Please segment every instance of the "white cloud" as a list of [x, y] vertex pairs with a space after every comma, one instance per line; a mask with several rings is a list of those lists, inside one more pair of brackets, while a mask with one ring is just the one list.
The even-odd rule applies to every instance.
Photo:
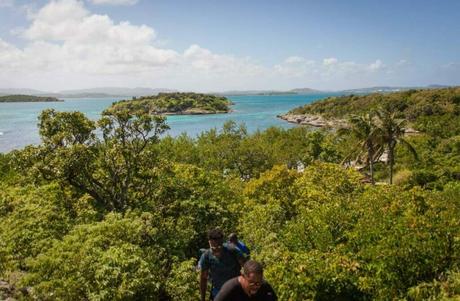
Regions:
[[327, 58], [323, 59], [323, 65], [327, 66], [331, 66], [337, 64], [338, 60], [335, 58]]
[[449, 62], [449, 63], [441, 65], [442, 70], [443, 69], [452, 70], [460, 70], [460, 63], [456, 62]]
[[24, 47], [17, 47], [0, 39], [0, 69], [5, 72], [0, 73], [0, 82], [11, 83], [15, 78], [19, 86], [29, 86], [33, 88], [54, 90], [99, 85], [142, 86], [165, 87], [203, 91], [224, 89], [277, 89], [308, 86], [316, 88], [326, 87], [329, 83], [339, 83], [348, 88], [352, 82], [364, 87], [366, 82], [379, 77], [386, 71], [396, 68], [400, 62], [392, 66], [387, 66], [379, 59], [369, 63], [358, 63], [351, 61], [339, 61], [335, 56], [316, 61], [300, 56], [291, 56], [272, 66], [264, 66], [250, 57], [239, 57], [229, 54], [216, 53], [207, 48], [194, 44], [182, 51], [168, 49], [156, 40], [155, 29], [145, 25], [136, 25], [129, 22], [116, 22], [108, 16], [90, 12], [83, 1], [71, 0], [53, 0], [30, 15], [30, 25], [21, 31], [26, 43]]
[[385, 67], [381, 60], [379, 59], [377, 59], [377, 60], [369, 65], [369, 69], [372, 71], [376, 71]]
[[399, 60], [396, 64], [396, 66], [404, 66], [410, 63], [406, 60], [404, 59]]
[[[29, 42], [21, 49], [2, 41], [0, 45], [0, 66], [5, 70], [16, 73], [18, 78], [24, 78], [24, 74], [42, 74], [46, 72], [62, 76], [67, 73], [68, 78], [75, 78], [78, 74], [82, 78], [98, 75], [107, 79], [124, 78], [130, 81], [156, 79], [163, 81], [167, 78], [177, 85], [176, 78], [192, 78], [212, 81], [220, 79], [243, 83], [249, 78], [262, 75], [265, 69], [249, 58], [241, 58], [226, 54], [218, 54], [197, 45], [192, 45], [181, 53], [175, 50], [158, 47], [155, 39], [156, 35], [154, 29], [145, 25], [134, 25], [128, 22], [115, 23], [109, 16], [90, 13], [82, 1], [72, 0], [53, 0], [32, 15], [30, 26], [23, 30], [22, 36]], [[50, 78], [50, 84], [54, 81]]]
[[277, 64], [273, 67], [274, 73], [281, 76], [294, 77], [301, 77], [305, 76], [309, 74], [313, 74], [317, 73], [316, 63], [312, 60], [308, 60], [305, 58], [297, 56], [292, 56], [287, 58], [281, 63]]
[[31, 26], [22, 33], [31, 42], [22, 51], [25, 56], [33, 57], [36, 62], [31, 66], [38, 66], [42, 68], [94, 74], [111, 74], [121, 72], [131, 73], [148, 71], [153, 68], [175, 63], [179, 55], [176, 51], [168, 49], [162, 49], [154, 46], [155, 32], [152, 28], [144, 25], [138, 26], [125, 22], [115, 23], [106, 15], [91, 14], [84, 6], [82, 2], [74, 0], [62, 0], [58, 1], [51, 1], [34, 15]]
[[376, 72], [382, 70], [385, 66], [381, 60], [377, 59], [376, 61], [369, 64], [361, 64], [351, 61], [340, 61], [336, 58], [324, 58], [321, 63], [301, 57], [295, 56], [293, 57], [289, 57], [281, 63], [274, 66], [274, 71], [280, 75], [291, 77], [320, 78], [329, 80], [331, 79], [344, 78], [349, 76], [358, 74], [365, 75], [371, 72]]
[[33, 22], [30, 28], [25, 31], [24, 36], [31, 40], [58, 40], [73, 39], [74, 34], [78, 33], [80, 26], [80, 22], [89, 15], [89, 12], [84, 8], [83, 3], [75, 0], [62, 0], [60, 1], [52, 1], [41, 9], [35, 15], [31, 16]]
[[194, 44], [184, 51], [183, 56], [183, 64], [186, 66], [191, 67], [196, 71], [201, 71], [210, 72], [218, 74], [226, 73], [228, 75], [253, 76], [262, 72], [263, 68], [255, 63], [249, 58], [238, 58], [230, 55], [216, 54], [207, 49], [203, 48], [198, 45]]
[[19, 49], [8, 43], [4, 41], [0, 38], [0, 69], [1, 69], [5, 70], [7, 66], [8, 68], [9, 69], [18, 67], [18, 63], [20, 63], [23, 58], [23, 53]]
[[91, 14], [83, 5], [83, 3], [75, 0], [63, 0], [59, 1], [52, 1], [38, 12], [35, 16], [32, 25], [23, 35], [31, 40], [63, 41], [73, 43], [96, 43], [113, 44], [115, 43], [124, 45], [129, 44], [150, 44], [155, 37], [155, 33], [153, 29], [145, 25], [139, 26], [134, 26], [127, 22], [123, 22], [116, 24], [106, 15]]
[[139, 1], [137, 0], [88, 0], [92, 3], [98, 5], [133, 5], [137, 3]]
[[302, 57], [297, 56], [295, 57], [289, 57], [282, 62], [273, 66], [273, 72], [274, 76], [288, 85], [293, 86], [311, 87], [321, 89], [346, 89], [352, 87], [361, 87], [386, 84], [399, 75], [398, 71], [402, 68], [399, 66], [400, 62], [390, 65], [385, 65], [382, 60], [378, 59], [372, 62], [365, 63], [350, 61], [341, 61], [334, 57], [324, 58], [318, 62]]
[[290, 64], [300, 63], [304, 63], [305, 61], [305, 59], [301, 57], [297, 56], [292, 56], [290, 57], [289, 57], [285, 59], [285, 63]]

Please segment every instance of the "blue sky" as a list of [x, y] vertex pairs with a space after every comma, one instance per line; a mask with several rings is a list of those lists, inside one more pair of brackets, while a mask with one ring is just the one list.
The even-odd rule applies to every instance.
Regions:
[[240, 89], [288, 89], [302, 87], [332, 90], [382, 85], [399, 85], [404, 86], [438, 84], [460, 85], [460, 1], [366, 1], [362, 0], [340, 1], [325, 0], [321, 1], [218, 1], [72, 0], [38, 1], [0, 0], [0, 69], [7, 71], [0, 74], [0, 88], [25, 87], [52, 91], [100, 86], [150, 87], [155, 88], [163, 87], [184, 90], [209, 91]]

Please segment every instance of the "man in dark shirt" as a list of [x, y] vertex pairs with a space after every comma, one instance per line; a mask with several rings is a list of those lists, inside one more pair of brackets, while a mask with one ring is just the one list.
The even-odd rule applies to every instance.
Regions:
[[209, 247], [211, 247], [202, 254], [198, 264], [198, 267], [201, 272], [200, 277], [200, 293], [201, 301], [205, 301], [206, 297], [207, 283], [209, 278], [211, 279], [212, 287], [210, 300], [213, 300], [222, 286], [226, 281], [239, 275], [241, 267], [245, 262], [245, 258], [241, 251], [233, 246], [225, 244], [223, 242], [224, 235], [219, 229], [215, 229], [208, 232]]
[[263, 269], [261, 264], [253, 260], [248, 260], [243, 267], [243, 275], [228, 280], [222, 287], [214, 300], [219, 301], [276, 301], [277, 297], [271, 286], [263, 279]]

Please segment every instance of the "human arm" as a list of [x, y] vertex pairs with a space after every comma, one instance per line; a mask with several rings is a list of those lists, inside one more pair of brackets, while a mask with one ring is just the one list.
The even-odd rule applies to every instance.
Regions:
[[201, 270], [200, 275], [200, 299], [201, 301], [205, 301], [206, 297], [207, 288], [208, 274], [208, 270]]
[[208, 277], [209, 275], [209, 263], [207, 255], [207, 252], [203, 252], [199, 260], [198, 264], [198, 268], [200, 271], [200, 299], [201, 301], [205, 301], [206, 297]]

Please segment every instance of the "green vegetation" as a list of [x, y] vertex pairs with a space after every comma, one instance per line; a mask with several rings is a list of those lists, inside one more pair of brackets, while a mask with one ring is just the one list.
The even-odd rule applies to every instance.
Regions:
[[[460, 87], [426, 90], [414, 90], [385, 94], [374, 94], [362, 96], [349, 96], [331, 97], [321, 101], [291, 110], [288, 114], [304, 114], [319, 115], [331, 119], [348, 119], [350, 128], [338, 132], [349, 132], [344, 138], [352, 142], [348, 148], [348, 159], [355, 157], [357, 162], [364, 162], [366, 166], [372, 167], [371, 178], [375, 174], [380, 181], [386, 178], [392, 183], [394, 177], [399, 184], [416, 185], [438, 189], [451, 180], [459, 179], [459, 158], [456, 146], [456, 142], [460, 134]], [[364, 121], [357, 122], [369, 113], [373, 114], [368, 119], [368, 134], [372, 134], [374, 159], [378, 159], [384, 150], [387, 155], [388, 168], [384, 168], [382, 162], [369, 161], [369, 155], [362, 157], [359, 150], [365, 148], [366, 134], [356, 132], [366, 130]], [[415, 129], [419, 133], [404, 135], [408, 128]], [[446, 145], [451, 152], [439, 149]], [[406, 148], [396, 147], [396, 143]], [[357, 149], [356, 145], [363, 145]]]
[[[406, 119], [421, 129], [425, 119], [429, 120], [433, 123], [437, 124], [445, 118], [458, 116], [459, 112], [460, 98], [460, 87], [453, 88], [420, 90], [410, 90], [402, 92], [397, 92], [385, 94], [373, 94], [361, 96], [354, 95], [330, 97], [324, 100], [293, 109], [288, 113], [297, 114], [318, 114], [328, 118], [345, 118], [350, 115], [363, 115], [371, 111], [375, 111], [382, 107], [389, 107], [393, 108], [399, 113], [399, 117]], [[451, 123], [456, 126], [457, 135], [460, 131], [460, 122], [457, 118], [453, 118], [456, 123]], [[441, 116], [446, 116], [443, 118], [438, 118]]]
[[8, 95], [6, 96], [0, 96], [0, 102], [60, 102], [64, 100], [59, 100], [58, 98], [52, 97], [42, 96], [22, 95]]
[[231, 102], [226, 97], [195, 93], [182, 93], [177, 92], [173, 93], [160, 93], [155, 96], [146, 96], [117, 102], [112, 105], [111, 110], [127, 110], [131, 112], [140, 111], [156, 114], [202, 114], [225, 113], [229, 113]]
[[[140, 111], [107, 110], [98, 122], [91, 121], [81, 113], [46, 110], [39, 116], [39, 127], [43, 144], [0, 155], [0, 279], [10, 286], [8, 294], [0, 288], [0, 300], [10, 295], [25, 300], [198, 300], [198, 274], [195, 270], [199, 249], [207, 246], [206, 230], [220, 226], [226, 233], [236, 231], [252, 250], [252, 256], [266, 265], [266, 276], [282, 300], [456, 300], [460, 297], [460, 142], [456, 128], [446, 129], [444, 137], [428, 131], [412, 136], [392, 135], [392, 139], [405, 139], [417, 151], [417, 158], [400, 142], [394, 144], [394, 171], [393, 184], [370, 185], [365, 183], [362, 173], [342, 165], [351, 154], [372, 158], [387, 141], [373, 138], [382, 136], [386, 116], [358, 116], [349, 131], [331, 132], [300, 127], [289, 129], [272, 128], [249, 135], [244, 125], [228, 122], [220, 129], [209, 130], [194, 138], [184, 134], [177, 137], [163, 136], [167, 128], [164, 117]], [[389, 163], [377, 161], [372, 168], [376, 183], [389, 179]], [[392, 130], [404, 119], [389, 114]], [[443, 115], [430, 115], [435, 120]]]

